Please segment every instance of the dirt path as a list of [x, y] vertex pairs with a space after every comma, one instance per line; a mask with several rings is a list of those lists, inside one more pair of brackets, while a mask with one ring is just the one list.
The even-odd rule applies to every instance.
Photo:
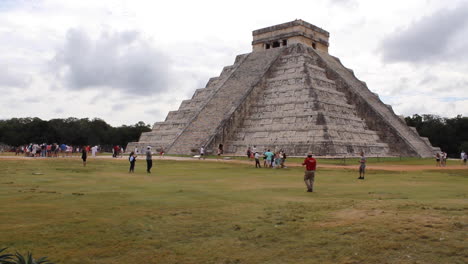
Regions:
[[[447, 167], [438, 167], [431, 165], [391, 165], [367, 164], [367, 170], [374, 170], [397, 171], [412, 171], [435, 170], [441, 170], [439, 171], [448, 170], [468, 170], [468, 166], [456, 165], [451, 165]], [[195, 158], [187, 157], [180, 157], [166, 156], [163, 158], [156, 157], [153, 159], [156, 163], [159, 160], [193, 161], [198, 162], [222, 162], [227, 163], [246, 164], [250, 164], [254, 166], [254, 161], [234, 160], [219, 159], [221, 160], [211, 159], [199, 160]], [[318, 163], [317, 167], [320, 168], [343, 169], [356, 169], [357, 171], [359, 165], [344, 165], [322, 164]], [[4, 156], [0, 155], [0, 160], [42, 160], [48, 158], [33, 158], [21, 156]], [[96, 159], [114, 159], [110, 156], [103, 156], [89, 157], [89, 160]], [[300, 163], [287, 162], [287, 167], [301, 167]], [[60, 157], [57, 159], [79, 159], [79, 156], [75, 156], [73, 157]], [[122, 158], [116, 158], [115, 160], [127, 161], [126, 156]]]

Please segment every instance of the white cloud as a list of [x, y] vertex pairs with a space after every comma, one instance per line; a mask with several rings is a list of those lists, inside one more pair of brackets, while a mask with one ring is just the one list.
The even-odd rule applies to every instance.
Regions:
[[[0, 92], [0, 105], [5, 106], [0, 114], [0, 118], [35, 116], [46, 119], [73, 116], [78, 117], [101, 118], [114, 125], [133, 124], [141, 120], [147, 123], [164, 120], [168, 111], [177, 109], [182, 100], [190, 98], [195, 89], [204, 87], [209, 78], [219, 75], [223, 67], [233, 63], [236, 55], [250, 52], [252, 30], [301, 18], [331, 32], [330, 53], [340, 58], [346, 66], [352, 68], [360, 79], [366, 82], [371, 90], [381, 94], [385, 102], [393, 104], [397, 112], [407, 114], [440, 111], [439, 115], [453, 116], [457, 114], [468, 116], [468, 110], [461, 106], [465, 101], [446, 98], [463, 98], [468, 92], [467, 80], [468, 63], [465, 59], [468, 30], [466, 24], [459, 24], [458, 29], [452, 32], [444, 27], [434, 27], [446, 30], [436, 37], [446, 36], [451, 40], [441, 40], [440, 46], [424, 50], [436, 52], [430, 63], [423, 59], [417, 41], [411, 43], [410, 32], [424, 38], [437, 20], [441, 21], [445, 14], [440, 10], [448, 10], [453, 17], [447, 18], [451, 22], [463, 9], [457, 11], [463, 0], [444, 2], [432, 0], [397, 1], [343, 0], [297, 1], [290, 5], [282, 1], [253, 1], [241, 0], [225, 5], [213, 0], [187, 1], [121, 1], [109, 0], [91, 1], [33, 0], [10, 1], [0, 0]], [[396, 43], [410, 43], [413, 54], [408, 57], [399, 56], [405, 52], [387, 47], [383, 50], [392, 56], [392, 63], [378, 59], [384, 40]], [[415, 107], [418, 97], [427, 99], [422, 107]]]
[[64, 47], [58, 51], [53, 64], [58, 76], [66, 82], [65, 87], [78, 90], [100, 87], [104, 89], [120, 89], [126, 93], [143, 96], [154, 93], [156, 94], [164, 92], [168, 87], [170, 61], [165, 54], [155, 49], [149, 41], [141, 38], [140, 34], [135, 31], [130, 31], [110, 33], [106, 32], [102, 33], [98, 39], [94, 40], [83, 30], [72, 29], [68, 31]]
[[464, 3], [451, 9], [445, 9], [439, 10], [433, 14], [424, 17], [412, 23], [406, 28], [397, 30], [382, 40], [381, 48], [385, 62], [411, 62], [415, 63], [428, 62], [435, 62], [455, 60], [467, 54], [466, 48], [468, 44], [468, 39], [466, 38], [468, 19], [468, 4]]

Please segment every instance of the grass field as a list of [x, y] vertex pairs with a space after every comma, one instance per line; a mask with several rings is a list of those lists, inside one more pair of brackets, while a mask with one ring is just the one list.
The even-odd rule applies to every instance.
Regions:
[[144, 173], [144, 160], [137, 161], [136, 174], [127, 174], [128, 162], [124, 160], [91, 159], [87, 167], [82, 167], [79, 159], [26, 159], [22, 160], [0, 160], [0, 248], [9, 246], [9, 251], [32, 251], [35, 256], [45, 256], [57, 263], [279, 263], [468, 263], [467, 229], [468, 225], [468, 170], [456, 170], [405, 172], [369, 171], [364, 182], [357, 180], [357, 171], [342, 169], [338, 170], [322, 169], [317, 172], [315, 193], [306, 193], [301, 168], [274, 169], [255, 169], [248, 165], [209, 162], [156, 160], [152, 175]]

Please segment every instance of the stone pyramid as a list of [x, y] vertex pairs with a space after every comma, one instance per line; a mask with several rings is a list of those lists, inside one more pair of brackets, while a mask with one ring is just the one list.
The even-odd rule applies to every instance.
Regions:
[[196, 90], [192, 98], [183, 102], [177, 111], [170, 111], [165, 121], [155, 123], [151, 132], [143, 133], [138, 142], [129, 143], [127, 150], [149, 146], [158, 149], [163, 148], [168, 154], [194, 154], [202, 146], [215, 153], [221, 143], [225, 153], [235, 155], [245, 155], [247, 148], [255, 146], [260, 151], [267, 149], [277, 150], [282, 149], [290, 155], [303, 155], [308, 152], [321, 156], [357, 156], [361, 150], [369, 156], [410, 156], [429, 157], [433, 156], [434, 150], [427, 138], [422, 138], [399, 117], [373, 93], [368, 89], [365, 83], [357, 79], [351, 70], [343, 66], [339, 59], [328, 54], [328, 32], [302, 20], [296, 20], [291, 22], [253, 31], [253, 52], [237, 56], [233, 65], [224, 68], [219, 77], [211, 78], [205, 88]]

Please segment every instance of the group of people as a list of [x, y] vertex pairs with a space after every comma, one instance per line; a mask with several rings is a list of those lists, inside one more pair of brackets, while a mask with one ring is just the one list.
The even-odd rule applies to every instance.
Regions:
[[[442, 151], [443, 152], [438, 152], [435, 154], [436, 164], [437, 167], [445, 167], [447, 162], [447, 153]], [[467, 165], [468, 155], [465, 151], [462, 150], [460, 154], [460, 158], [461, 162], [463, 165]]]
[[112, 157], [115, 158], [119, 157], [123, 157], [123, 155], [125, 151], [126, 150], [122, 147], [118, 145], [115, 145], [112, 149]]
[[260, 159], [261, 156], [263, 157], [263, 167], [266, 168], [286, 168], [285, 163], [287, 157], [286, 153], [282, 150], [274, 152], [271, 152], [270, 149], [265, 150], [262, 154], [263, 155], [260, 155], [260, 153], [255, 150], [256, 148], [254, 147], [254, 151], [251, 151], [250, 148], [247, 150], [247, 154], [250, 159], [254, 158], [255, 162], [255, 168], [261, 168]]
[[[317, 163], [316, 159], [312, 157], [312, 153], [309, 152], [307, 156], [304, 160], [302, 164], [305, 168], [304, 181], [307, 188], [307, 192], [313, 192], [316, 168]], [[359, 172], [359, 177], [356, 179], [364, 180], [365, 173], [366, 167], [366, 162], [367, 160], [364, 154], [361, 150], [359, 162], [360, 163]]]
[[[151, 173], [152, 165], [153, 167], [152, 158], [153, 154], [151, 150], [151, 146], [147, 146], [147, 148], [145, 152], [147, 168], [147, 173]], [[138, 156], [136, 151], [132, 151], [129, 155], [129, 162], [130, 164], [129, 173], [134, 173], [135, 168], [136, 160]], [[160, 153], [161, 157], [163, 154], [162, 152], [162, 154]]]
[[443, 152], [437, 152], [435, 156], [436, 160], [436, 166], [439, 167], [445, 167], [446, 165], [447, 157], [447, 153]]
[[90, 153], [90, 151], [94, 157], [99, 150], [98, 146], [91, 147], [87, 146], [78, 147], [65, 144], [61, 144], [55, 143], [50, 144], [44, 143], [40, 144], [34, 143], [30, 143], [30, 144], [18, 147], [15, 150], [15, 155], [20, 155], [24, 154], [27, 157], [57, 157], [61, 156], [64, 157], [68, 157], [72, 156], [76, 153], [80, 153], [83, 149]]

